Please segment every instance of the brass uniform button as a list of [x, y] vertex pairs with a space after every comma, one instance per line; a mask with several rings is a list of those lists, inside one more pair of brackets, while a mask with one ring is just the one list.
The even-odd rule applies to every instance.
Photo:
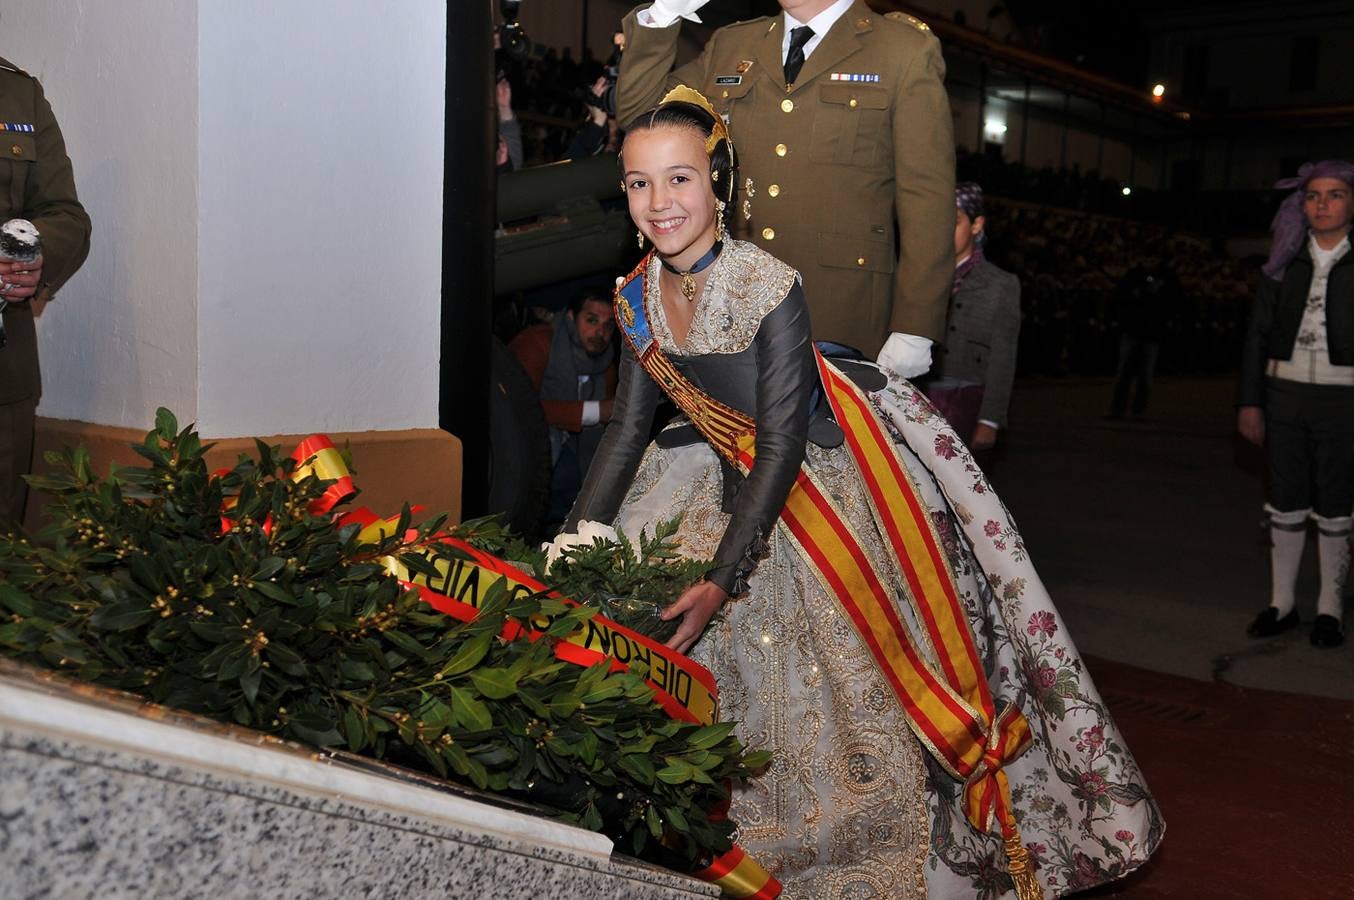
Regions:
[[23, 155], [23, 150], [21, 146], [17, 144], [15, 144], [10, 147], [12, 155], [18, 157]]
[[729, 92], [725, 89], [722, 93], [722, 98], [727, 99], [729, 96]]
[[780, 193], [780, 186], [777, 184], [771, 184], [767, 189], [768, 195], [773, 198], [778, 197]]
[[864, 266], [866, 261], [864, 257], [859, 257], [856, 261], [858, 266]]
[[775, 231], [772, 227], [767, 227], [762, 230], [762, 237], [766, 240], [773, 240], [775, 237]]
[[854, 108], [858, 107], [858, 100], [852, 97], [849, 101], [849, 107]]
[[775, 151], [776, 155], [780, 157], [784, 157], [788, 154], [788, 149], [787, 145], [783, 143], [776, 144]]
[[794, 103], [791, 99], [786, 99], [781, 102], [781, 109], [787, 113], [792, 112], [794, 108]]

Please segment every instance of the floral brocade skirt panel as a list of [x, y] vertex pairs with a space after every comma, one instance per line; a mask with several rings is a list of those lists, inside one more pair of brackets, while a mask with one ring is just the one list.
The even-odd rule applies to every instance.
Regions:
[[[778, 526], [745, 594], [730, 603], [690, 654], [713, 672], [720, 689], [721, 718], [737, 721], [744, 743], [776, 752], [771, 770], [734, 795], [731, 811], [741, 845], [784, 883], [786, 898], [1014, 898], [999, 837], [975, 833], [963, 816], [959, 784], [929, 760], [906, 715], [840, 609]], [[1099, 696], [1030, 561], [1014, 522], [963, 445], [926, 399], [907, 382], [892, 377], [886, 389], [870, 396], [931, 516], [953, 570], [998, 708], [1013, 700], [1029, 719], [1034, 744], [1007, 768], [1021, 838], [1036, 861], [1038, 878], [1052, 897], [1120, 878], [1143, 863], [1162, 839], [1164, 825], [1140, 772]], [[696, 558], [712, 557], [728, 520], [720, 510], [721, 474], [714, 452], [702, 444], [672, 449], [650, 446], [616, 523], [628, 533], [683, 513], [683, 551]], [[844, 447], [828, 450], [809, 445], [806, 463], [830, 493], [894, 596], [902, 621], [918, 636], [904, 580], [888, 561], [859, 477]], [[923, 639], [913, 637], [925, 654], [935, 657]]]

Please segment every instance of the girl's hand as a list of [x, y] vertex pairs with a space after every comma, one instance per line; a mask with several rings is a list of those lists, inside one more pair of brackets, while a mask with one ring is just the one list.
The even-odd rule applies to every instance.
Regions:
[[681, 615], [682, 622], [673, 636], [664, 645], [685, 654], [700, 636], [711, 619], [729, 596], [721, 587], [711, 582], [700, 581], [685, 590], [677, 600], [661, 613], [660, 618], [666, 622]]

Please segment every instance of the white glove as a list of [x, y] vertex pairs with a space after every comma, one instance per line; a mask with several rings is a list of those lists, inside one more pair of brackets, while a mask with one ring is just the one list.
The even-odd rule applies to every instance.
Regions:
[[876, 361], [880, 366], [890, 370], [901, 377], [910, 379], [924, 374], [931, 368], [932, 360], [931, 350], [933, 342], [925, 337], [894, 332], [889, 337], [879, 353]]
[[655, 0], [648, 8], [639, 12], [637, 18], [640, 24], [646, 27], [662, 28], [670, 25], [681, 18], [697, 23], [703, 22], [695, 12], [710, 0]]

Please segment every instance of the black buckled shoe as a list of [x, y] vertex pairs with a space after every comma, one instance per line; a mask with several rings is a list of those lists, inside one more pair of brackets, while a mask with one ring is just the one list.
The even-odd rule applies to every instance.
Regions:
[[1342, 645], [1344, 639], [1341, 621], [1332, 615], [1320, 614], [1315, 619], [1310, 637], [1310, 642], [1314, 647], [1325, 648], [1333, 648]]
[[1282, 617], [1279, 617], [1277, 608], [1270, 606], [1259, 613], [1247, 629], [1247, 634], [1252, 637], [1262, 638], [1275, 636], [1295, 628], [1299, 623], [1299, 617], [1295, 607]]

